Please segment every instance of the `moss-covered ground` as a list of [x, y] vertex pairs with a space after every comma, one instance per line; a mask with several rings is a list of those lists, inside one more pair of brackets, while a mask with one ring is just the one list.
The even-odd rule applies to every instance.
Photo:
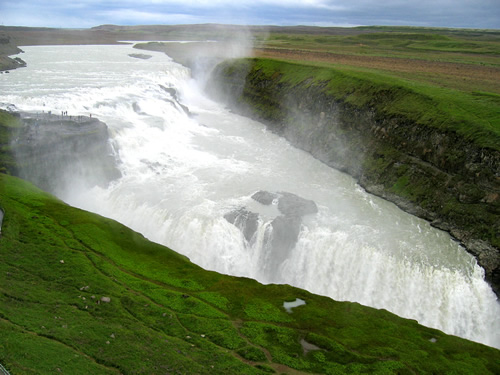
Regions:
[[[170, 249], [147, 241], [144, 237], [113, 221], [69, 206], [20, 179], [0, 174], [0, 204], [5, 212], [0, 241], [0, 327], [0, 362], [14, 374], [41, 374], [58, 372], [74, 374], [122, 373], [126, 374], [181, 373], [254, 374], [270, 372], [285, 373], [416, 373], [493, 374], [500, 372], [500, 351], [420, 326], [414, 321], [402, 319], [386, 311], [369, 308], [354, 303], [338, 302], [284, 285], [262, 285], [252, 280], [226, 276], [204, 270]], [[295, 308], [291, 314], [285, 311], [282, 303], [297, 298], [305, 299], [306, 305]], [[300, 342], [302, 338], [320, 348], [305, 354]]]
[[[204, 270], [172, 250], [149, 241], [139, 234], [114, 221], [69, 206], [21, 179], [2, 173], [0, 177], [0, 206], [5, 213], [0, 238], [0, 362], [13, 374], [46, 374], [51, 373], [84, 374], [199, 374], [319, 373], [332, 374], [355, 373], [402, 374], [450, 373], [457, 374], [494, 374], [500, 372], [500, 351], [418, 325], [415, 321], [402, 319], [386, 311], [365, 307], [355, 303], [339, 302], [285, 285], [262, 285], [250, 279], [231, 277]], [[283, 301], [306, 300], [306, 305], [295, 308], [291, 314], [284, 311]], [[316, 345], [318, 349], [305, 352], [300, 340]], [[13, 127], [16, 121], [4, 114]], [[7, 127], [3, 126], [0, 132], [4, 138]], [[9, 150], [2, 137], [2, 148]]]

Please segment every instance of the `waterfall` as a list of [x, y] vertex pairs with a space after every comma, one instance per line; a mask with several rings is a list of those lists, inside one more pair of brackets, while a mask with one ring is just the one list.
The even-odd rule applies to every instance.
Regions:
[[[71, 204], [117, 220], [142, 233], [151, 240], [164, 244], [185, 255], [204, 268], [232, 275], [252, 277], [264, 283], [286, 283], [339, 300], [354, 301], [378, 308], [384, 308], [404, 317], [418, 320], [422, 324], [500, 348], [500, 307], [495, 295], [484, 279], [483, 271], [466, 251], [447, 234], [432, 227], [426, 222], [403, 212], [393, 204], [366, 193], [351, 177], [330, 168], [265, 129], [264, 125], [236, 114], [205, 97], [187, 69], [174, 63], [162, 53], [152, 52], [148, 61], [129, 57], [131, 46], [40, 46], [25, 48], [24, 58], [29, 67], [2, 76], [0, 83], [0, 102], [29, 111], [68, 111], [69, 115], [92, 114], [108, 125], [122, 176], [107, 186], [89, 187], [76, 179], [68, 182], [66, 191], [60, 192], [60, 197]], [[283, 196], [314, 202], [318, 211], [291, 212], [279, 204]], [[254, 198], [258, 191], [267, 192], [275, 197], [265, 204]]]

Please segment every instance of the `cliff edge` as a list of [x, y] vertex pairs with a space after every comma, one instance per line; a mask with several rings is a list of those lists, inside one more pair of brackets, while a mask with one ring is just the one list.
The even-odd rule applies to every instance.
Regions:
[[8, 113], [0, 110], [0, 119], [4, 120], [1, 126], [6, 137], [2, 141], [3, 150], [0, 154], [1, 167], [0, 171], [15, 175], [30, 181], [39, 187], [51, 193], [71, 188], [73, 182], [78, 181], [89, 186], [100, 185], [104, 186], [120, 175], [109, 139], [108, 129], [106, 124], [97, 119], [86, 116], [66, 116], [47, 113], [34, 113], [18, 112]]
[[[449, 99], [450, 92], [429, 92], [429, 88], [409, 87], [402, 82], [388, 83], [379, 78], [344, 72], [331, 68], [264, 59], [241, 59], [227, 61], [217, 66], [207, 87], [209, 93], [235, 110], [264, 122], [269, 129], [285, 137], [295, 146], [305, 150], [328, 165], [350, 174], [368, 191], [392, 201], [406, 211], [428, 220], [436, 227], [447, 231], [462, 243], [484, 269], [486, 278], [498, 295], [500, 291], [500, 163], [500, 138], [492, 119], [486, 116], [475, 122], [468, 110], [458, 111], [462, 98]], [[482, 125], [481, 120], [492, 126]]]

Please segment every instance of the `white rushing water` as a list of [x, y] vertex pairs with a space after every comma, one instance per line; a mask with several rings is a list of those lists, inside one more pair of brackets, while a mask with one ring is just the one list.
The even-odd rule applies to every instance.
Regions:
[[[483, 278], [483, 271], [472, 257], [445, 233], [433, 228], [426, 222], [403, 212], [392, 204], [368, 194], [348, 176], [330, 168], [266, 130], [262, 124], [234, 114], [203, 96], [196, 82], [191, 79], [189, 70], [174, 63], [164, 53], [146, 52], [154, 57], [147, 61], [127, 56], [135, 51], [131, 46], [45, 46], [22, 48], [27, 52], [21, 56], [29, 66], [0, 76], [0, 103], [15, 105], [22, 110], [96, 116], [108, 125], [124, 176], [105, 189], [96, 187], [88, 192], [79, 181], [72, 181], [72, 189], [57, 194], [68, 203], [118, 220], [157, 242], [167, 245], [203, 267], [224, 273], [251, 277], [265, 283], [271, 281], [291, 284], [339, 300], [347, 300], [389, 310], [401, 316], [418, 320], [422, 324], [500, 348], [500, 308], [496, 297]], [[297, 244], [276, 268], [269, 267], [273, 254], [263, 243], [270, 222], [278, 213], [276, 206], [264, 207], [250, 198], [258, 190], [290, 192], [316, 202], [319, 212], [304, 218]], [[241, 206], [262, 214], [255, 240], [247, 244], [241, 231], [224, 219], [224, 214]], [[160, 86], [177, 89], [182, 103], [189, 108], [193, 116], [188, 116], [170, 93]]]

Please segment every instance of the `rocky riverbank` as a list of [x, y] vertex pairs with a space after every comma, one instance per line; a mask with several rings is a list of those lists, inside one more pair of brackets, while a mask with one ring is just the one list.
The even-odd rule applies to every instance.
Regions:
[[12, 58], [11, 55], [22, 53], [23, 51], [19, 48], [11, 43], [10, 37], [4, 33], [0, 33], [0, 74], [7, 73], [11, 70], [17, 68], [26, 66], [26, 64], [21, 58], [17, 57]]
[[[328, 165], [352, 175], [366, 190], [392, 201], [406, 211], [428, 220], [435, 226], [449, 232], [473, 254], [485, 271], [486, 277], [498, 295], [500, 288], [500, 253], [498, 248], [500, 228], [500, 151], [482, 147], [456, 132], [422, 125], [403, 115], [388, 117], [379, 111], [379, 102], [389, 105], [405, 92], [396, 86], [393, 92], [387, 90], [372, 98], [370, 103], [362, 105], [336, 98], [328, 92], [328, 84], [310, 76], [300, 80], [300, 65], [293, 65], [294, 76], [287, 76], [278, 69], [271, 70], [259, 65], [259, 60], [234, 60], [218, 65], [207, 88], [211, 94], [239, 112], [265, 122], [269, 129], [285, 137], [295, 146], [305, 150]], [[275, 62], [276, 66], [288, 64]]]

